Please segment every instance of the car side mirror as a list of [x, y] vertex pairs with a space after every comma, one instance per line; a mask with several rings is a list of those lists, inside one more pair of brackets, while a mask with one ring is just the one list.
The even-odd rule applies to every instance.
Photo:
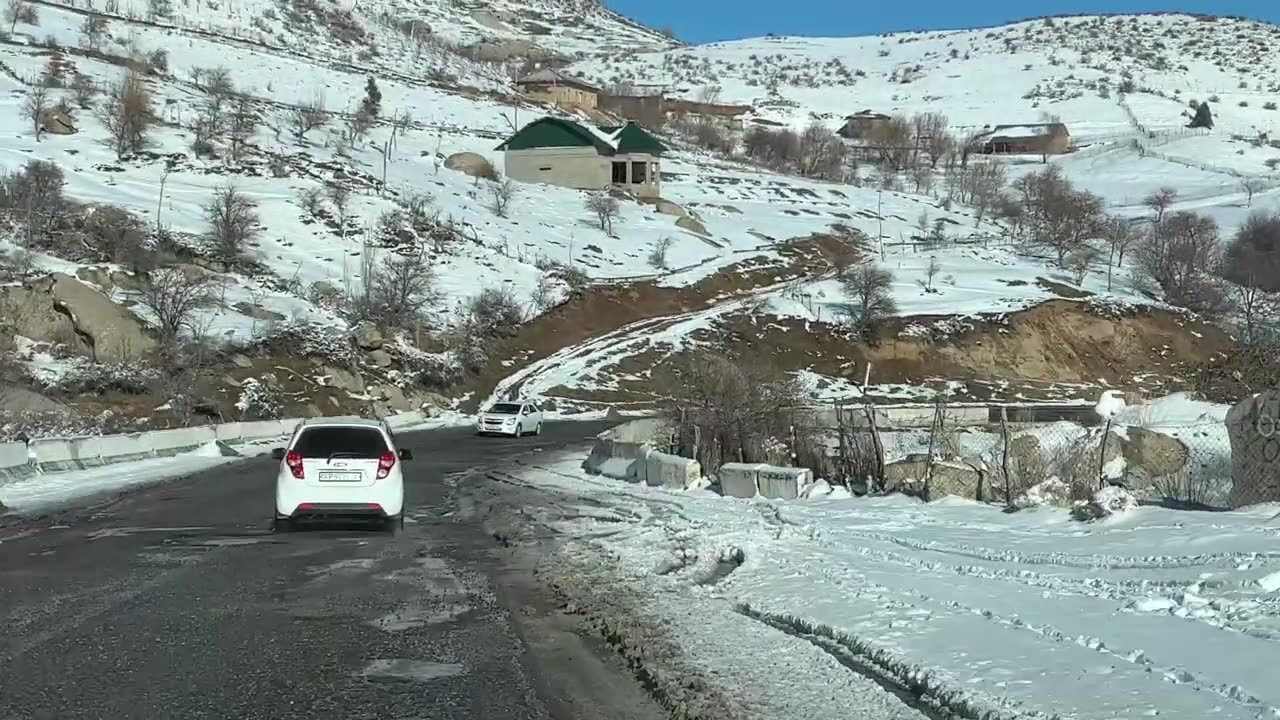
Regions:
[[286, 448], [277, 448], [272, 449], [271, 454], [272, 458], [276, 460], [284, 460], [286, 453]]
[[412, 451], [408, 449], [403, 448], [398, 451], [400, 461], [408, 461], [413, 459]]

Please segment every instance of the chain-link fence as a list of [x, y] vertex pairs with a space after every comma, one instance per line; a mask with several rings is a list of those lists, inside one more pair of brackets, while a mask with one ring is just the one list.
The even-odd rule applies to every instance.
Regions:
[[863, 426], [838, 429], [834, 464], [846, 481], [870, 491], [903, 492], [931, 499], [952, 495], [1013, 506], [1038, 502], [1041, 494], [1061, 495], [1060, 501], [1085, 500], [1104, 485], [1119, 484], [1131, 490], [1139, 499], [1190, 508], [1224, 508], [1240, 506], [1232, 497], [1232, 452], [1226, 424], [1211, 419], [1188, 422], [1133, 422], [1086, 426], [1075, 422], [1019, 423], [1012, 412], [1002, 423], [960, 426], [947, 422], [945, 407], [931, 426], [918, 429], [874, 429]]

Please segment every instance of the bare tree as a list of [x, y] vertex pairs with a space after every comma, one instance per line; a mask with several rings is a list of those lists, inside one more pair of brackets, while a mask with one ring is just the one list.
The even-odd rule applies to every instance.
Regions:
[[108, 131], [118, 158], [122, 159], [127, 154], [141, 150], [146, 145], [147, 133], [153, 119], [151, 97], [141, 73], [130, 69], [120, 81], [108, 89], [98, 113], [101, 121]]
[[835, 179], [841, 176], [847, 148], [840, 137], [820, 123], [814, 122], [800, 135], [797, 150], [797, 171], [803, 176]]
[[246, 97], [238, 97], [235, 101], [229, 116], [229, 136], [230, 144], [229, 148], [232, 159], [239, 160], [243, 154], [245, 147], [257, 131], [260, 119], [250, 99]]
[[910, 120], [902, 116], [893, 116], [888, 120], [878, 124], [870, 131], [868, 139], [870, 146], [877, 151], [881, 165], [896, 172], [908, 166], [914, 152], [914, 127]]
[[[86, 16], [80, 27], [81, 33], [84, 38], [85, 43], [90, 49], [97, 50], [100, 46], [106, 30], [106, 21], [102, 16], [90, 14]], [[11, 0], [11, 2], [15, 2], [19, 0]]]
[[513, 180], [508, 178], [492, 181], [489, 187], [491, 195], [491, 208], [496, 215], [503, 218], [507, 217], [507, 210], [512, 200], [518, 195], [519, 187]]
[[1250, 346], [1258, 344], [1263, 338], [1274, 334], [1276, 328], [1280, 326], [1280, 294], [1268, 292], [1254, 282], [1240, 285], [1232, 285], [1231, 298], [1241, 316], [1243, 340], [1245, 344]]
[[423, 321], [426, 312], [439, 303], [441, 296], [435, 285], [436, 276], [424, 251], [418, 250], [409, 254], [392, 254], [383, 259], [364, 280], [367, 286], [364, 296], [365, 302], [361, 310], [364, 316], [360, 319], [370, 320], [383, 327], [408, 329]]
[[337, 216], [338, 232], [340, 237], [345, 237], [350, 204], [351, 193], [349, 188], [341, 182], [336, 182], [326, 186], [326, 192]]
[[1159, 226], [1162, 222], [1167, 211], [1169, 210], [1176, 200], [1178, 193], [1176, 189], [1166, 186], [1158, 189], [1144, 198], [1143, 204], [1152, 210], [1154, 217], [1155, 226]]
[[1255, 194], [1265, 188], [1265, 183], [1262, 179], [1254, 177], [1245, 177], [1240, 182], [1240, 187], [1247, 195], [1247, 207], [1252, 207], [1252, 202]]
[[892, 286], [894, 281], [892, 273], [871, 263], [863, 263], [852, 268], [843, 276], [842, 285], [849, 302], [842, 308], [850, 326], [863, 337], [881, 320], [896, 314], [897, 310], [892, 291]]
[[330, 120], [330, 115], [325, 108], [324, 98], [322, 94], [317, 94], [311, 101], [295, 108], [292, 114], [291, 121], [296, 139], [301, 142], [309, 131], [325, 126]]
[[27, 100], [24, 105], [24, 115], [33, 123], [33, 131], [38, 139], [43, 129], [43, 122], [49, 109], [48, 88], [43, 85], [36, 85], [29, 88]]
[[916, 156], [913, 160], [918, 161], [918, 157], [921, 153], [929, 159], [930, 167], [935, 167], [940, 159], [945, 155], [950, 139], [947, 133], [948, 119], [942, 113], [930, 112], [917, 115], [912, 119], [913, 131], [913, 138]]
[[1071, 251], [1081, 246], [1089, 237], [1099, 235], [1101, 227], [1103, 203], [1100, 197], [1084, 191], [1076, 190], [1056, 166], [1050, 166], [1041, 172], [1024, 175], [1013, 184], [1026, 212], [1026, 221], [1032, 243], [1052, 249], [1060, 266]]
[[1160, 232], [1151, 234], [1137, 252], [1137, 266], [1141, 276], [1161, 289], [1169, 302], [1200, 312], [1221, 312], [1225, 305], [1225, 296], [1213, 275], [1221, 266], [1221, 252], [1217, 224], [1213, 219], [1190, 212], [1174, 212], [1164, 219]]
[[934, 292], [934, 285], [937, 275], [941, 273], [942, 267], [936, 256], [931, 256], [925, 270], [925, 277], [918, 280], [917, 282], [926, 293], [930, 293]]
[[21, 21], [30, 24], [35, 24], [37, 17], [35, 8], [23, 0], [8, 0], [5, 9], [5, 19], [10, 22], [11, 26], [10, 33], [12, 34], [16, 29], [17, 22]]
[[1072, 274], [1074, 283], [1078, 286], [1083, 283], [1096, 256], [1096, 252], [1093, 248], [1085, 245], [1072, 249], [1066, 259], [1066, 267]]
[[606, 191], [598, 191], [590, 194], [586, 201], [586, 208], [595, 215], [601, 229], [611, 236], [613, 222], [619, 216], [621, 208], [619, 202]]
[[196, 329], [196, 315], [201, 309], [211, 306], [214, 301], [214, 284], [211, 276], [197, 270], [186, 271], [174, 268], [164, 268], [151, 273], [139, 293], [138, 303], [154, 315], [161, 338], [167, 343], [175, 342], [183, 331]]
[[232, 185], [228, 184], [215, 190], [214, 196], [204, 208], [205, 216], [209, 226], [209, 234], [222, 258], [228, 260], [234, 259], [243, 253], [247, 245], [260, 233], [259, 220], [256, 203], [250, 198], [242, 194]]
[[928, 193], [933, 189], [934, 179], [934, 167], [925, 163], [916, 163], [911, 168], [911, 176], [916, 194]]

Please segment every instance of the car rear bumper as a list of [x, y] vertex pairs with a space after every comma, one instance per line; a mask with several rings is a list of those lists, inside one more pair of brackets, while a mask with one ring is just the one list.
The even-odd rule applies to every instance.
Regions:
[[276, 514], [281, 517], [322, 517], [329, 516], [392, 517], [400, 515], [403, 509], [403, 487], [402, 483], [380, 481], [374, 485], [357, 487], [323, 487], [290, 481], [277, 483], [276, 500]]

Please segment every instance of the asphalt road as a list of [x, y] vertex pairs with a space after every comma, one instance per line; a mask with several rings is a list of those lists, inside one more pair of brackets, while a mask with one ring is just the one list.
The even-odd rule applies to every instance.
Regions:
[[502, 463], [503, 457], [582, 442], [604, 424], [558, 422], [536, 439], [475, 438], [467, 429], [438, 430], [400, 436], [416, 457], [406, 469], [408, 528], [396, 537], [356, 527], [270, 534], [274, 468], [269, 458], [253, 459], [38, 517], [0, 520], [0, 717], [5, 720], [322, 719], [475, 719], [654, 720], [662, 715], [622, 665], [557, 614], [553, 601], [477, 522], [452, 518], [457, 493], [466, 493], [478, 466]]

